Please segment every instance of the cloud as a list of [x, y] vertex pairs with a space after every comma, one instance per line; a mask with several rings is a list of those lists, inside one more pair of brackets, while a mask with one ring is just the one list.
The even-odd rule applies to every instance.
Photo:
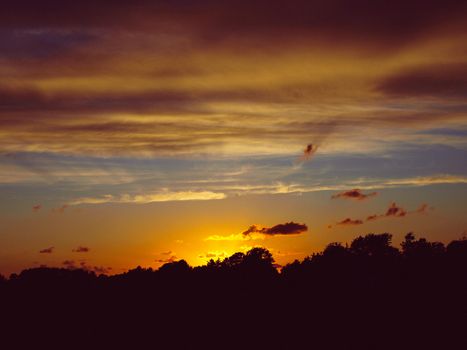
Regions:
[[407, 211], [401, 207], [397, 206], [397, 205], [394, 201], [387, 210], [385, 216], [389, 217], [390, 216], [399, 217], [403, 217], [407, 215]]
[[210, 235], [203, 240], [207, 241], [231, 241], [254, 240], [263, 240], [268, 237], [271, 237], [281, 235], [296, 235], [301, 234], [307, 231], [308, 229], [307, 225], [293, 222], [288, 222], [284, 224], [280, 224], [270, 227], [261, 227], [257, 225], [252, 225], [246, 230], [241, 233], [237, 234], [225, 235]]
[[430, 211], [435, 209], [434, 207], [430, 207], [428, 204], [424, 203], [422, 204], [421, 204], [419, 208], [412, 212], [413, 213], [425, 214], [426, 213]]
[[302, 161], [310, 160], [317, 151], [318, 147], [317, 145], [309, 144], [308, 144], [304, 150], [302, 155], [300, 158], [301, 162]]
[[170, 251], [165, 251], [167, 252], [162, 252], [159, 254], [164, 255], [170, 255], [174, 252]]
[[36, 204], [38, 205], [34, 205], [32, 208], [32, 211], [35, 212], [41, 211], [39, 210], [43, 207], [42, 206], [41, 204]]
[[372, 221], [377, 219], [381, 217], [381, 215], [375, 214], [371, 215], [369, 215], [366, 220], [368, 221]]
[[62, 263], [66, 268], [71, 269], [75, 269], [77, 268], [76, 263], [74, 260], [65, 260]]
[[145, 204], [155, 202], [180, 201], [209, 200], [217, 200], [226, 198], [226, 195], [223, 193], [207, 191], [177, 191], [173, 192], [169, 191], [165, 191], [152, 194], [132, 195], [126, 194], [118, 196], [110, 195], [106, 195], [99, 197], [89, 197], [79, 198], [70, 202], [69, 205], [92, 204], [119, 203], [132, 203]]
[[307, 231], [308, 229], [307, 225], [293, 222], [288, 222], [284, 224], [279, 224], [269, 228], [267, 227], [260, 227], [256, 225], [250, 226], [246, 231], [242, 232], [242, 236], [249, 236], [255, 233], [258, 233], [270, 236], [281, 235], [293, 235], [300, 234]]
[[113, 267], [98, 266], [94, 266], [90, 268], [89, 269], [97, 274], [109, 274], [111, 272], [112, 268]]
[[332, 196], [331, 198], [333, 199], [342, 198], [347, 199], [364, 200], [372, 197], [377, 195], [378, 193], [377, 192], [373, 192], [366, 194], [362, 193], [360, 189], [352, 189], [354, 190], [345, 191]]
[[39, 251], [39, 253], [48, 254], [49, 254], [53, 253], [54, 249], [53, 245], [52, 247], [46, 248]]
[[83, 246], [78, 246], [77, 248], [72, 250], [72, 252], [81, 253], [86, 253], [90, 251], [90, 248]]
[[52, 212], [61, 214], [65, 212], [65, 210], [70, 206], [67, 204], [65, 204], [57, 208], [53, 208], [52, 211]]
[[423, 186], [441, 184], [460, 184], [467, 183], [467, 177], [465, 176], [444, 174], [439, 175], [425, 176], [408, 178], [394, 179], [388, 180], [384, 182], [384, 185], [391, 186]]
[[337, 223], [336, 225], [359, 225], [363, 224], [363, 221], [359, 219], [355, 219], [347, 218]]
[[[225, 236], [219, 235], [211, 235], [205, 238], [204, 240], [207, 241], [241, 241], [246, 239], [246, 236], [242, 234], [232, 234], [230, 235]], [[256, 236], [251, 239], [264, 239], [264, 236], [259, 237]]]
[[173, 255], [168, 258], [162, 259], [157, 259], [155, 260], [156, 262], [164, 264], [165, 263], [170, 263], [174, 262], [178, 260], [176, 256], [174, 255]]
[[382, 218], [392, 217], [397, 218], [401, 218], [407, 216], [409, 213], [403, 208], [399, 206], [394, 202], [392, 202], [387, 210], [384, 214], [375, 214], [368, 216], [366, 220], [369, 221], [373, 221]]
[[222, 258], [226, 257], [229, 255], [225, 252], [221, 252], [215, 251], [217, 252], [208, 252], [204, 254], [199, 255], [198, 257], [202, 259], [207, 259]]
[[[434, 209], [433, 207], [429, 207], [428, 204], [423, 204], [417, 209], [413, 211], [408, 211], [403, 208], [399, 206], [394, 202], [392, 202], [384, 214], [374, 214], [367, 216], [365, 221], [370, 222], [368, 221], [373, 221], [384, 218], [401, 218], [405, 217], [410, 214], [422, 214], [426, 213], [430, 210]], [[344, 226], [360, 225], [364, 224], [364, 220], [347, 218], [339, 222], [335, 225]], [[332, 229], [334, 225], [327, 225], [328, 229]]]
[[[273, 0], [266, 3], [261, 0], [252, 0], [247, 3], [232, 1], [216, 1], [212, 0], [190, 3], [176, 1], [164, 2], [144, 0], [129, 2], [102, 1], [98, 3], [85, 0], [76, 5], [52, 0], [43, 0], [40, 5], [35, 1], [28, 0], [19, 2], [8, 2], [0, 15], [1, 28], [53, 28], [61, 31], [79, 28], [155, 32], [174, 32], [173, 27], [178, 29], [204, 47], [231, 41], [253, 41], [256, 45], [262, 39], [265, 45], [278, 44], [288, 38], [293, 42], [307, 40], [319, 43], [334, 42], [341, 44], [348, 43], [395, 47], [427, 35], [440, 27], [460, 31], [466, 27], [461, 20], [465, 17], [466, 7], [462, 1], [447, 0], [442, 4], [434, 0], [395, 0], [390, 3], [355, 0], [352, 7], [344, 0], [323, 3], [317, 0], [291, 0], [287, 7], [277, 0]], [[43, 9], [54, 8], [52, 15]]]
[[107, 274], [111, 272], [112, 268], [112, 267], [99, 266], [95, 265], [88, 265], [88, 263], [84, 260], [78, 262], [74, 260], [64, 260], [61, 264], [65, 266], [65, 268], [73, 270], [76, 269], [84, 269], [82, 270], [93, 272], [97, 274]]
[[415, 67], [390, 76], [381, 82], [377, 89], [387, 94], [408, 97], [421, 96], [461, 98], [467, 96], [467, 65], [464, 61], [463, 63], [445, 64], [435, 64]]

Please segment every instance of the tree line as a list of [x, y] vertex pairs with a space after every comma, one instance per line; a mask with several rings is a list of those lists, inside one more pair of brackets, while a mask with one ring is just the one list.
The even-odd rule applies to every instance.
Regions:
[[[465, 328], [467, 324], [467, 238], [455, 240], [446, 245], [407, 234], [399, 249], [393, 246], [390, 233], [361, 235], [348, 244], [331, 243], [323, 251], [285, 265], [279, 271], [271, 253], [265, 248], [253, 248], [245, 253], [239, 252], [223, 259], [211, 260], [204, 266], [192, 267], [183, 260], [167, 263], [156, 270], [138, 267], [118, 275], [108, 276], [81, 269], [50, 268], [44, 267], [28, 269], [0, 280], [0, 294], [2, 302], [4, 339], [27, 343], [32, 340], [45, 341], [53, 345], [67, 340], [68, 348], [105, 348], [124, 345], [134, 348], [202, 348], [279, 349], [325, 348], [336, 349], [413, 349], [430, 348], [457, 349], [466, 348]], [[12, 336], [27, 333], [30, 337]]]

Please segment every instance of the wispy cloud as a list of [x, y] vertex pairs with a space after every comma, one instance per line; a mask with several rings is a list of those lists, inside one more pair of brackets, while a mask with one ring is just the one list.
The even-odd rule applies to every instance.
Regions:
[[388, 180], [383, 182], [383, 185], [392, 186], [396, 187], [397, 186], [422, 186], [438, 184], [460, 184], [467, 183], [467, 176], [451, 175], [446, 174], [444, 175], [438, 175], [419, 177], [406, 178], [398, 179], [394, 179]]
[[155, 202], [180, 201], [212, 200], [217, 200], [226, 198], [226, 194], [222, 193], [207, 191], [180, 191], [176, 192], [166, 191], [157, 193], [140, 195], [133, 195], [127, 194], [116, 196], [110, 194], [98, 197], [87, 197], [79, 198], [70, 202], [69, 205], [92, 204], [119, 203], [138, 203], [143, 204]]

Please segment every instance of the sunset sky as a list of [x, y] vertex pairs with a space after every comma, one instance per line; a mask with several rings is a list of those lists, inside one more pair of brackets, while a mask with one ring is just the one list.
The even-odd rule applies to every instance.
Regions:
[[257, 246], [269, 248], [280, 265], [322, 250], [331, 241], [347, 242], [359, 234], [391, 232], [396, 246], [407, 232], [444, 242], [464, 236], [467, 230], [467, 1], [404, 0], [382, 1], [255, 0], [243, 1], [133, 0], [95, 1], [19, 0], [4, 3], [0, 12], [0, 273], [7, 274], [35, 266], [87, 267], [97, 272], [120, 273], [138, 265], [157, 268], [165, 262], [184, 258], [193, 266]]

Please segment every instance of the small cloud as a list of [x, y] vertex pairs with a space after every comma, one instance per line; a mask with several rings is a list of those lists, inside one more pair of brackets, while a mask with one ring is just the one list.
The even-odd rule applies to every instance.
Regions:
[[170, 255], [174, 252], [170, 251], [165, 252], [159, 253], [162, 255]]
[[185, 242], [182, 240], [178, 239], [174, 241], [174, 242], [178, 244], [182, 244]]
[[38, 205], [34, 205], [32, 208], [32, 211], [35, 212], [41, 211], [39, 210], [43, 207], [42, 206], [41, 204], [36, 204]]
[[97, 274], [107, 274], [111, 272], [112, 268], [113, 267], [96, 266], [94, 266], [88, 270], [95, 272]]
[[359, 225], [363, 224], [363, 221], [359, 219], [355, 219], [347, 218], [337, 223], [336, 225]]
[[259, 226], [255, 225], [250, 226], [247, 230], [242, 233], [242, 235], [247, 236], [252, 235], [250, 234], [258, 233], [271, 236], [278, 235], [291, 235], [300, 234], [307, 231], [308, 229], [307, 225], [293, 222], [288, 222], [284, 224], [279, 224], [269, 228], [265, 227], [261, 228]]
[[164, 264], [165, 263], [171, 263], [177, 261], [177, 257], [174, 255], [173, 255], [168, 258], [164, 259], [159, 259], [155, 260], [156, 262]]
[[362, 193], [360, 189], [353, 189], [351, 190], [342, 192], [332, 196], [331, 198], [334, 199], [342, 198], [345, 199], [353, 199], [361, 201], [375, 196], [379, 193], [377, 192], [373, 192], [365, 194], [366, 193]]
[[63, 264], [66, 268], [71, 269], [77, 269], [76, 264], [74, 260], [66, 260], [62, 262], [62, 266]]
[[61, 263], [67, 268], [70, 269], [84, 269], [82, 270], [93, 272], [97, 274], [109, 274], [112, 269], [111, 267], [97, 266], [88, 265], [86, 261], [85, 260], [79, 261], [79, 265], [75, 260], [66, 260]]
[[298, 157], [299, 158], [295, 161], [295, 165], [297, 166], [301, 166], [302, 163], [309, 160], [313, 157], [316, 152], [318, 148], [318, 146], [310, 143], [310, 144], [307, 145], [303, 151], [302, 155]]
[[233, 234], [226, 236], [212, 235], [204, 239], [207, 241], [238, 241], [247, 239], [250, 240], [263, 240], [266, 236], [287, 235], [295, 235], [300, 234], [307, 231], [308, 227], [304, 224], [301, 224], [293, 222], [288, 222], [284, 224], [279, 224], [272, 227], [261, 227], [257, 225], [251, 225], [248, 229], [244, 231], [240, 234]]
[[398, 207], [394, 201], [387, 210], [385, 215], [383, 216], [389, 217], [393, 216], [394, 217], [403, 217], [407, 215], [407, 211], [401, 207]]
[[390, 205], [386, 212], [386, 213], [378, 215], [378, 214], [371, 215], [367, 217], [366, 221], [373, 221], [381, 218], [390, 217], [400, 218], [405, 217], [410, 214], [419, 214], [426, 213], [430, 210], [433, 210], [434, 208], [425, 203], [423, 204], [417, 209], [413, 211], [408, 211], [403, 208], [399, 206], [394, 202], [390, 204]]
[[203, 259], [204, 258], [209, 259], [218, 258], [222, 258], [227, 257], [227, 253], [225, 252], [207, 252], [207, 253], [199, 255], [198, 257]]
[[303, 160], [307, 160], [311, 159], [316, 152], [318, 148], [318, 145], [308, 144], [304, 150], [303, 153], [302, 158]]
[[78, 246], [77, 248], [72, 250], [72, 252], [79, 253], [86, 253], [90, 251], [90, 248], [82, 246]]
[[56, 213], [60, 213], [60, 214], [65, 212], [65, 211], [68, 207], [68, 205], [66, 204], [63, 205], [57, 208], [52, 209], [52, 211]]
[[226, 236], [216, 235], [212, 235], [205, 238], [205, 241], [240, 241], [245, 239], [245, 236], [241, 234], [233, 234]]
[[45, 254], [49, 254], [53, 253], [54, 247], [52, 246], [53, 247], [46, 248], [39, 251], [39, 253]]
[[419, 208], [412, 212], [413, 213], [425, 214], [426, 213], [429, 211], [434, 210], [434, 207], [430, 207], [428, 204], [424, 203], [422, 204], [421, 204]]
[[381, 218], [381, 215], [375, 214], [368, 216], [366, 220], [367, 221], [372, 221], [378, 219], [380, 216]]

